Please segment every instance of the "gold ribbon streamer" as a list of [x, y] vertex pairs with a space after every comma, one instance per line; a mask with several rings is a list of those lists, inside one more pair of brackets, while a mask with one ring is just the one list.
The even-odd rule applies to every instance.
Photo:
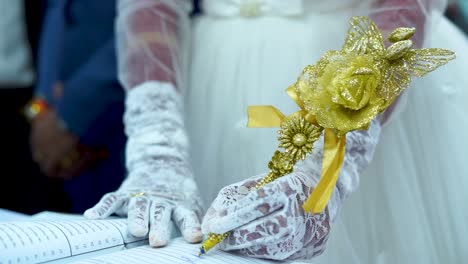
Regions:
[[284, 114], [276, 108], [270, 105], [266, 105], [264, 106], [248, 106], [248, 122], [247, 127], [252, 128], [279, 127], [284, 119], [286, 118]]
[[[334, 131], [330, 129], [325, 129], [324, 149], [322, 165], [322, 171], [320, 180], [318, 184], [303, 206], [306, 212], [318, 213], [322, 212], [328, 203], [339, 175], [344, 158], [346, 138], [345, 136], [338, 137]], [[247, 127], [254, 128], [279, 127], [286, 117], [280, 110], [270, 105], [263, 106], [248, 106], [248, 122]], [[293, 86], [291, 86], [286, 91], [290, 97], [294, 100], [301, 110], [291, 115], [302, 115], [308, 121], [317, 125], [315, 117], [307, 113], [302, 102], [299, 98]]]
[[346, 137], [344, 136], [339, 137], [330, 129], [325, 129], [324, 149], [322, 167], [322, 172], [320, 180], [318, 184], [315, 188], [312, 193], [304, 204], [303, 207], [306, 212], [319, 213], [325, 209], [332, 194], [341, 169], [342, 164], [344, 160], [345, 152]]

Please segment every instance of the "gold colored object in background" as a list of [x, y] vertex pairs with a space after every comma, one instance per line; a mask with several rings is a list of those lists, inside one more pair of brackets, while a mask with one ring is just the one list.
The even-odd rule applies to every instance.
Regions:
[[[322, 174], [319, 182], [303, 206], [304, 212], [321, 213], [327, 205], [337, 181], [345, 155], [346, 133], [355, 130], [366, 130], [377, 116], [388, 108], [409, 85], [412, 77], [421, 77], [454, 59], [455, 55], [452, 51], [436, 48], [412, 49], [413, 43], [410, 39], [415, 33], [415, 28], [397, 28], [387, 37], [393, 44], [385, 48], [382, 35], [373, 21], [366, 17], [353, 17], [342, 49], [338, 51], [327, 51], [315, 65], [307, 66], [294, 84], [287, 89], [287, 94], [299, 105], [300, 111], [287, 116], [273, 106], [249, 106], [248, 112], [249, 118], [248, 127], [281, 127], [279, 134], [279, 146], [284, 152], [276, 151], [268, 165], [271, 172], [257, 184], [256, 189], [292, 172], [296, 162], [312, 152], [313, 145], [324, 131], [324, 145], [322, 165]], [[200, 256], [229, 236], [228, 232], [223, 234], [210, 234], [200, 249]]]
[[143, 192], [138, 192], [133, 194], [132, 193], [131, 197], [136, 197], [143, 196], [147, 193]]
[[34, 98], [26, 105], [23, 111], [23, 113], [28, 120], [30, 122], [39, 115], [43, 113], [49, 109], [48, 103], [43, 99], [41, 98]]

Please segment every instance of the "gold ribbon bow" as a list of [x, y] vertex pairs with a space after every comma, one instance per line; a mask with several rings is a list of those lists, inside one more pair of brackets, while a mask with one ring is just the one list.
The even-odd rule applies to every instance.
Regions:
[[[346, 139], [345, 135], [339, 136], [331, 129], [325, 129], [324, 148], [322, 166], [322, 172], [320, 180], [318, 184], [303, 206], [305, 212], [319, 213], [324, 210], [333, 192], [342, 164], [344, 160]], [[286, 117], [282, 112], [273, 106], [269, 105], [263, 106], [248, 106], [248, 122], [247, 127], [255, 128], [280, 127]], [[303, 117], [309, 122], [313, 124], [317, 124], [315, 116], [311, 115], [304, 109], [304, 105], [298, 96], [293, 85], [286, 90], [290, 97], [294, 100], [301, 110], [290, 115], [299, 115]]]

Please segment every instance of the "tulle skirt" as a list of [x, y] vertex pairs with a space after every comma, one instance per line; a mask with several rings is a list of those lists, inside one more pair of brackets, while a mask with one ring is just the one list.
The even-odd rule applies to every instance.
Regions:
[[[385, 129], [374, 160], [361, 179], [361, 187], [346, 203], [333, 228], [327, 251], [312, 262], [316, 263], [437, 263], [468, 259], [463, 249], [468, 245], [466, 235], [468, 221], [465, 189], [468, 185], [468, 157], [466, 132], [468, 127], [466, 91], [461, 90], [468, 84], [467, 77], [461, 73], [468, 60], [464, 54], [458, 61], [415, 83], [408, 95], [409, 100], [405, 111]], [[326, 50], [341, 48], [347, 28], [347, 21], [352, 15], [348, 12], [328, 14], [313, 14], [295, 17], [263, 17], [252, 19], [202, 16], [194, 20], [190, 80], [190, 87], [186, 93], [186, 120], [192, 144], [192, 161], [197, 181], [207, 206], [214, 199], [221, 187], [267, 171], [267, 163], [276, 148], [277, 129], [247, 129], [247, 105], [274, 105], [288, 115], [298, 108], [285, 92], [286, 87], [294, 83], [304, 66], [315, 63]], [[443, 21], [428, 44], [435, 47], [444, 47], [462, 52], [467, 47], [460, 33], [454, 30], [453, 26]]]

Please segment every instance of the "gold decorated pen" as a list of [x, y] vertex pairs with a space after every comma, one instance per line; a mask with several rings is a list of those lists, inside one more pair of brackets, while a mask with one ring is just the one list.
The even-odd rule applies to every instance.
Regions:
[[[203, 242], [201, 247], [200, 248], [199, 256], [203, 255], [215, 246], [221, 242], [228, 236], [229, 236], [230, 232], [227, 232], [223, 234], [217, 234], [211, 233], [209, 234], [207, 239]], [[275, 174], [271, 171], [267, 176], [260, 181], [255, 187], [257, 189], [266, 184], [270, 182], [271, 182], [277, 178], [283, 176], [279, 174]]]
[[[203, 255], [215, 246], [221, 242], [228, 236], [229, 236], [230, 232], [227, 232], [223, 234], [217, 234], [211, 233], [209, 234], [207, 239], [203, 242], [200, 248], [199, 256]], [[255, 187], [257, 189], [270, 182], [274, 181], [276, 179], [288, 173], [283, 174], [277, 173], [273, 173], [273, 169], [269, 174], [260, 181]], [[272, 160], [269, 165], [272, 164], [273, 160], [276, 157], [274, 156]], [[274, 154], [277, 155], [278, 151]]]
[[[287, 89], [287, 93], [299, 106], [299, 111], [287, 116], [273, 106], [248, 106], [248, 127], [280, 127], [278, 140], [281, 151], [276, 151], [268, 165], [270, 173], [256, 185], [256, 189], [292, 172], [294, 165], [308, 154], [312, 153], [313, 145], [323, 133], [324, 137], [322, 170], [319, 182], [303, 205], [304, 212], [316, 214], [322, 212], [328, 203], [337, 181], [344, 159], [347, 132], [358, 130], [367, 130], [374, 119], [388, 108], [409, 85], [413, 77], [421, 77], [454, 59], [455, 55], [452, 51], [436, 48], [413, 49], [413, 43], [410, 39], [415, 33], [415, 28], [397, 28], [387, 37], [391, 45], [386, 48], [380, 31], [373, 21], [366, 17], [359, 16], [351, 18], [348, 32], [342, 50], [326, 52], [315, 65], [307, 66], [294, 84]], [[209, 234], [207, 240], [202, 243], [199, 255], [203, 255], [230, 235], [230, 231], [223, 234]]]

